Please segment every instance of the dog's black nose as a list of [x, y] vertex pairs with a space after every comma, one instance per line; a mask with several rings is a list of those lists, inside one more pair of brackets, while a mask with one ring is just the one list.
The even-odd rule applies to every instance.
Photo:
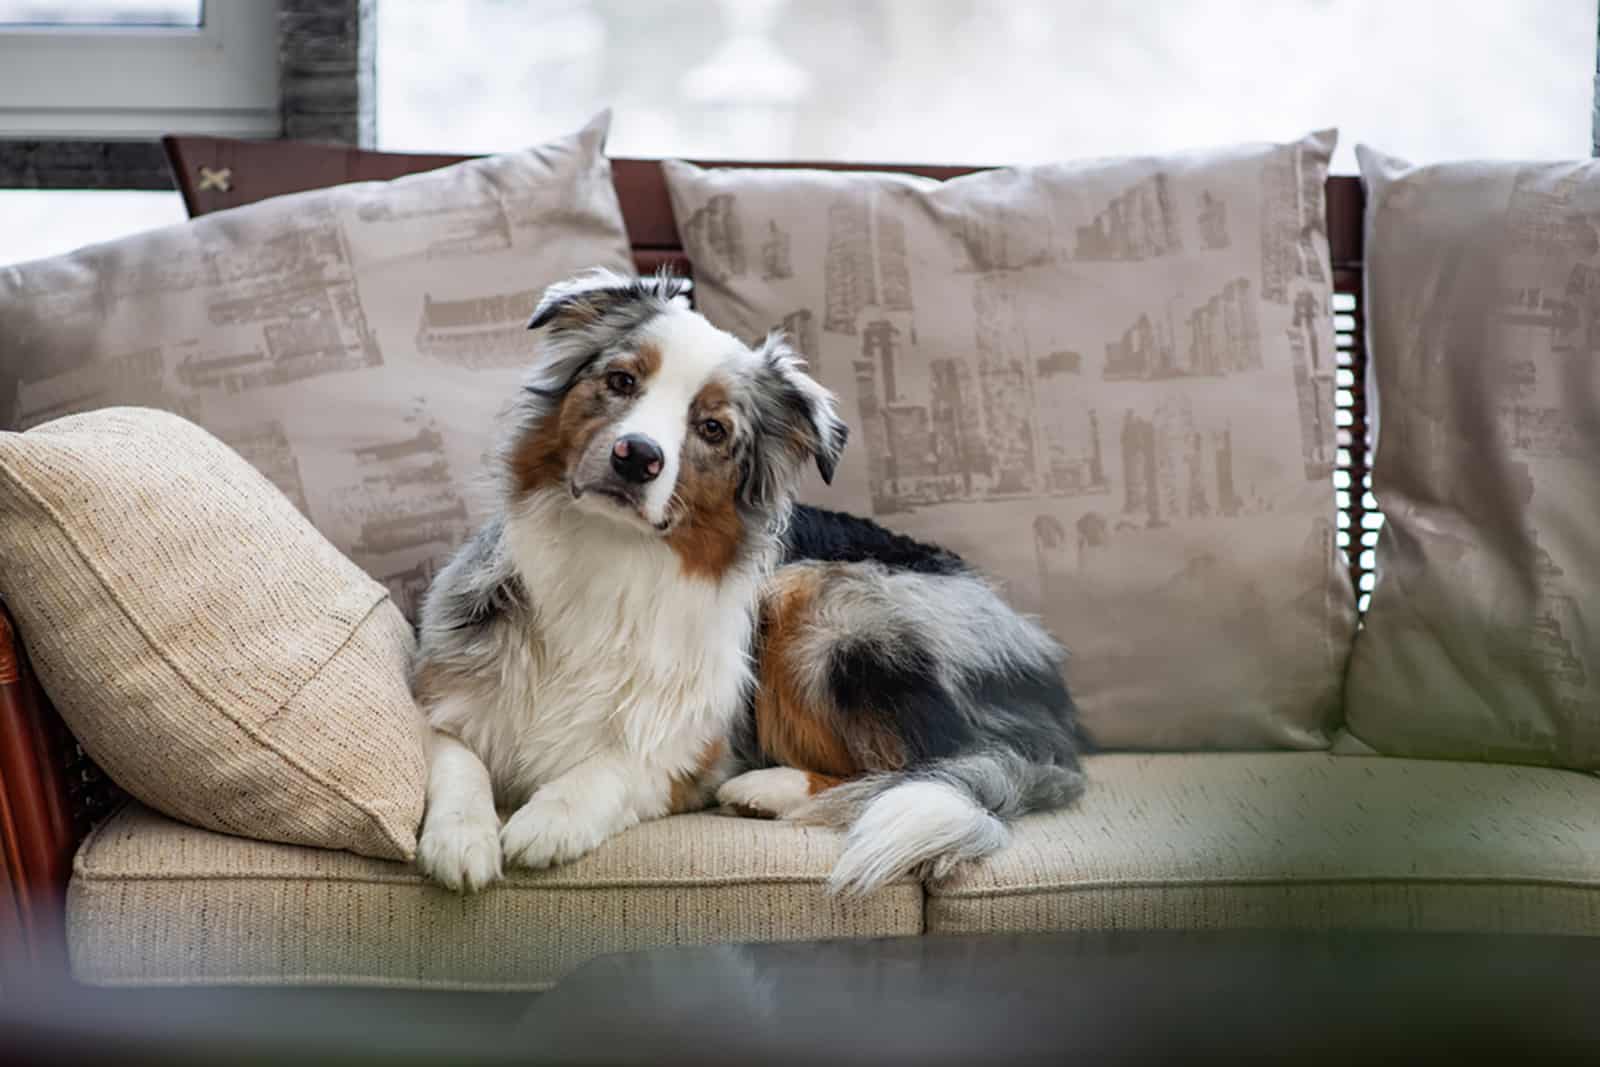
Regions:
[[663, 466], [663, 454], [659, 446], [649, 437], [638, 434], [630, 434], [619, 439], [612, 448], [611, 464], [616, 473], [627, 481], [637, 484], [649, 483], [660, 474]]

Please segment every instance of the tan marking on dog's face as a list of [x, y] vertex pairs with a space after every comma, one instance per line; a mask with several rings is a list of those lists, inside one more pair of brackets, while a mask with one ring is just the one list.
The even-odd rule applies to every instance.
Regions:
[[[711, 417], [727, 420], [731, 412], [730, 393], [725, 383], [719, 380], [713, 380], [708, 382], [700, 389], [691, 405], [691, 417], [700, 419]], [[728, 420], [727, 427], [731, 430], [733, 425]]]
[[571, 468], [595, 438], [613, 419], [613, 400], [603, 378], [582, 380], [568, 390], [557, 409], [524, 434], [512, 450], [511, 465], [517, 491], [523, 494], [564, 485]]
[[658, 374], [662, 364], [663, 356], [660, 347], [654, 343], [646, 341], [638, 345], [633, 354], [625, 364], [642, 382]]
[[[513, 450], [511, 462], [517, 489], [521, 494], [562, 485], [602, 432], [625, 415], [634, 396], [643, 391], [660, 369], [663, 355], [655, 344], [644, 343], [609, 360], [595, 373], [574, 384], [563, 397], [558, 408], [524, 436]], [[612, 389], [610, 375], [619, 372], [633, 376], [633, 394], [621, 394]]]
[[744, 537], [743, 523], [736, 506], [737, 477], [731, 472], [717, 475], [686, 472], [680, 478], [676, 497], [682, 515], [666, 538], [676, 555], [685, 575], [717, 581], [736, 564]]
[[703, 751], [693, 771], [676, 776], [672, 779], [669, 796], [669, 814], [679, 814], [701, 810], [709, 806], [713, 792], [707, 788], [706, 777], [723, 757], [726, 750], [725, 741], [718, 739], [709, 743]]
[[[667, 539], [685, 574], [717, 581], [736, 563], [744, 535], [743, 522], [737, 510], [738, 472], [734, 454], [735, 418], [727, 386], [714, 379], [699, 390], [688, 411], [689, 430], [684, 443], [674, 495], [673, 528]], [[714, 420], [723, 434], [720, 440], [708, 440], [706, 433], [707, 420]]]

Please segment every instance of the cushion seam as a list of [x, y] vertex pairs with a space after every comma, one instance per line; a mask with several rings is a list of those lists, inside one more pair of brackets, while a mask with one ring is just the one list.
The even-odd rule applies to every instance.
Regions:
[[126, 800], [115, 811], [93, 826], [79, 843], [74, 853], [72, 866], [74, 875], [80, 875], [87, 878], [96, 876], [91, 874], [87, 858], [88, 853], [93, 849], [101, 832], [126, 806]]
[[[98, 584], [145, 643], [188, 689], [243, 734], [339, 800], [352, 807], [377, 826], [386, 839], [404, 856], [410, 851], [396, 839], [393, 831], [372, 807], [355, 799], [345, 789], [306, 765], [227, 710], [223, 704], [174, 660], [162, 642], [156, 641], [124, 600], [54, 507], [38, 493], [0, 457], [0, 474], [44, 512], [93, 576]], [[377, 599], [351, 629], [334, 653], [312, 673], [313, 678], [345, 647], [359, 629], [389, 597], [388, 590], [379, 586]], [[291, 701], [285, 700], [276, 706], [281, 709]], [[303, 686], [296, 688], [296, 695], [303, 690]]]
[[[233, 873], [217, 871], [110, 873], [93, 871], [84, 863], [78, 865], [73, 882], [79, 889], [101, 885], [139, 883], [235, 881], [386, 885], [414, 888], [443, 889], [416, 875], [327, 875], [266, 872]], [[492, 891], [542, 892], [576, 890], [717, 887], [751, 885], [826, 884], [828, 873], [815, 874], [734, 876], [715, 876], [649, 880], [597, 879], [543, 885], [503, 881], [496, 884]], [[886, 884], [890, 887], [922, 887], [921, 883], [907, 878]]]
[[[340, 657], [384, 605], [390, 601], [390, 595], [385, 588], [376, 601], [371, 605], [324, 662], [319, 665], [278, 707], [282, 709], [290, 706]], [[374, 823], [400, 855], [407, 855], [411, 849], [397, 837], [388, 819], [381, 815], [375, 806], [358, 801], [352, 795], [346, 795], [343, 788], [331, 782], [323, 783]], [[307, 775], [314, 773], [307, 769]]]
[[200, 976], [168, 975], [146, 977], [126, 975], [87, 977], [75, 973], [74, 978], [87, 985], [108, 988], [173, 988], [227, 986], [252, 987], [295, 987], [339, 985], [401, 989], [454, 990], [470, 992], [544, 992], [558, 984], [556, 979], [486, 981], [397, 977], [367, 974], [350, 975], [310, 972], [286, 972], [278, 975], [238, 974], [222, 976]]
[[991, 889], [969, 889], [942, 892], [931, 886], [928, 892], [929, 899], [976, 899], [1106, 890], [1329, 886], [1352, 885], [1407, 885], [1438, 886], [1515, 885], [1583, 889], [1600, 889], [1600, 877], [1586, 879], [1505, 875], [1455, 875], [1433, 878], [1410, 875], [1352, 875], [1291, 878], [1273, 876], [1169, 880], [1137, 879], [1055, 884], [1036, 883], [1004, 886]]

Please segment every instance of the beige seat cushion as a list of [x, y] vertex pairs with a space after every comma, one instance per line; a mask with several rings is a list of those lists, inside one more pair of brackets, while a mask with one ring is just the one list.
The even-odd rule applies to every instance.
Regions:
[[831, 832], [709, 814], [676, 817], [634, 828], [578, 862], [544, 873], [515, 872], [504, 884], [479, 896], [462, 897], [424, 882], [411, 867], [332, 852], [256, 842], [198, 830], [132, 805], [100, 826], [79, 849], [69, 893], [68, 932], [75, 975], [89, 983], [127, 985], [359, 983], [421, 987], [538, 989], [597, 954], [668, 945], [918, 934], [922, 928], [922, 887], [898, 882], [866, 901], [841, 902], [826, 895], [822, 884], [837, 857], [840, 839]]
[[1261, 927], [1600, 933], [1600, 779], [1574, 772], [1492, 765], [1285, 753], [1264, 755], [1099, 756], [1090, 761], [1088, 794], [1073, 811], [1027, 818], [1017, 829], [1012, 847], [929, 891], [928, 932], [1131, 928], [1200, 929]]

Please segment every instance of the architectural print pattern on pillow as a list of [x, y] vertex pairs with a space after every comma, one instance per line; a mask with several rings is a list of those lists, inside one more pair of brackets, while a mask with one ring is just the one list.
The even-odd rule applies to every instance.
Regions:
[[1592, 163], [1470, 163], [1415, 168], [1361, 146], [1357, 151], [1368, 188], [1369, 325], [1373, 384], [1383, 405], [1373, 483], [1387, 522], [1376, 554], [1380, 577], [1352, 663], [1349, 700], [1351, 732], [1383, 753], [1600, 768], [1600, 585], [1594, 560], [1600, 557], [1600, 404], [1594, 383], [1600, 352], [1600, 168]]
[[899, 175], [699, 168], [675, 161], [665, 165], [681, 232], [696, 274], [698, 304], [714, 321], [747, 339], [782, 327], [841, 401], [854, 435], [831, 488], [814, 483], [809, 501], [870, 515], [902, 532], [948, 544], [1003, 582], [1015, 603], [1042, 616], [1073, 654], [1068, 668], [1095, 740], [1111, 746], [1322, 747], [1338, 713], [1340, 680], [1354, 623], [1353, 593], [1334, 542], [1335, 366], [1323, 187], [1332, 133], [1289, 145], [1244, 147], [1159, 158], [1006, 169], [939, 182]]
[[602, 115], [580, 132], [547, 145], [381, 183], [361, 183], [278, 198], [46, 261], [0, 269], [0, 428], [25, 429], [63, 415], [117, 404], [156, 407], [191, 418], [250, 459], [342, 550], [387, 585], [409, 618], [435, 570], [484, 516], [475, 487], [496, 415], [516, 388], [532, 350], [527, 321], [543, 286], [591, 266], [630, 269], [631, 257], [604, 147], [609, 118]]

